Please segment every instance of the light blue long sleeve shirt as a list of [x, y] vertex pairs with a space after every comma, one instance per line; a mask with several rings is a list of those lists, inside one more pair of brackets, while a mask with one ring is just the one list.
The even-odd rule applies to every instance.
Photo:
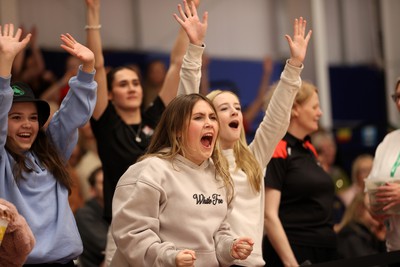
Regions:
[[[33, 151], [27, 151], [26, 155], [30, 162], [28, 166], [34, 171], [22, 174], [27, 178], [16, 183], [12, 172], [12, 168], [15, 162], [13, 158], [5, 149], [5, 145], [7, 137], [8, 113], [12, 105], [13, 92], [10, 86], [10, 77], [0, 77], [0, 197], [12, 202], [17, 208], [19, 212], [27, 221], [36, 239], [36, 245], [26, 260], [26, 264], [52, 263], [65, 263], [77, 258], [82, 253], [83, 247], [73, 214], [68, 202], [68, 190], [56, 180], [54, 176], [42, 165]], [[78, 140], [78, 128], [84, 125], [89, 119], [95, 107], [97, 84], [94, 80], [94, 73], [85, 73], [80, 69], [77, 75], [69, 80], [70, 90], [61, 105], [59, 110], [55, 113], [50, 122], [46, 133], [53, 141], [61, 156], [66, 162], [69, 158]]]

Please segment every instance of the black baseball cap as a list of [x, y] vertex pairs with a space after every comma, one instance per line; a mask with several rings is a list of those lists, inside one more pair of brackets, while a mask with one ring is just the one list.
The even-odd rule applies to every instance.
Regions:
[[35, 96], [31, 88], [26, 83], [17, 81], [19, 82], [15, 82], [11, 83], [11, 89], [12, 87], [14, 93], [13, 96], [13, 103], [18, 102], [33, 102], [36, 104], [38, 113], [38, 117], [39, 127], [42, 127], [47, 121], [50, 115], [50, 108], [49, 104], [45, 101], [40, 99], [35, 98]]

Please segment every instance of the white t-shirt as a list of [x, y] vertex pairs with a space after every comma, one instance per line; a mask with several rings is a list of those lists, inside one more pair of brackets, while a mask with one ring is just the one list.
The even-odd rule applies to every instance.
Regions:
[[[400, 168], [393, 168], [399, 156], [400, 152], [400, 130], [396, 130], [388, 134], [380, 144], [377, 148], [372, 169], [368, 179], [374, 179], [387, 178], [391, 177], [395, 179], [400, 179]], [[389, 220], [389, 226], [387, 230], [386, 241], [387, 250], [389, 251], [400, 250], [400, 215], [392, 215]], [[390, 173], [393, 172], [393, 175]]]

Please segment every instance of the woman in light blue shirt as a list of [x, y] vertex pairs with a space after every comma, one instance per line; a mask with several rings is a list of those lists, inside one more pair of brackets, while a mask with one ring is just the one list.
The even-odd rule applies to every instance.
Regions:
[[44, 126], [50, 115], [50, 109], [47, 102], [36, 99], [31, 89], [27, 84], [20, 82], [11, 82], [11, 68], [16, 55], [25, 48], [30, 39], [30, 34], [21, 40], [21, 28], [14, 33], [14, 26], [6, 23], [0, 30], [0, 197], [9, 201], [15, 205], [20, 213], [27, 221], [36, 239], [36, 244], [26, 261], [27, 266], [38, 264], [54, 264], [50, 266], [74, 266], [73, 260], [77, 258], [82, 252], [82, 244], [73, 214], [68, 203], [68, 196], [71, 190], [71, 180], [65, 166], [78, 139], [78, 128], [84, 125], [91, 116], [96, 100], [96, 91], [97, 85], [94, 81], [94, 55], [89, 49], [79, 43], [69, 34], [61, 34], [62, 48], [82, 61], [77, 76], [71, 78], [69, 82], [71, 89], [63, 101], [59, 109], [52, 117], [45, 130]]

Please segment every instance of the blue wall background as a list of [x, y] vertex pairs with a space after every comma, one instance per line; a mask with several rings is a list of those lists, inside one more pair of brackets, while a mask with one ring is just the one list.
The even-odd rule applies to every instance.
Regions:
[[[351, 163], [356, 156], [362, 153], [374, 154], [376, 147], [390, 128], [387, 123], [386, 104], [384, 74], [380, 69], [369, 66], [332, 66], [329, 70], [330, 74], [331, 100], [333, 123], [333, 129], [338, 145], [337, 163], [350, 173]], [[209, 78], [212, 90], [216, 88], [234, 90], [239, 96], [244, 109], [256, 96], [263, 70], [262, 61], [234, 60], [212, 58], [209, 65]], [[163, 54], [104, 51], [105, 61], [108, 66], [116, 66], [135, 63], [145, 72], [146, 64], [154, 59], [160, 59], [169, 65], [169, 55]], [[47, 68], [53, 70], [60, 78], [64, 72], [64, 64], [67, 53], [44, 51], [44, 55]], [[285, 62], [275, 61], [274, 70], [270, 82], [271, 84], [279, 78]], [[254, 132], [263, 116], [261, 111], [252, 126]], [[252, 140], [253, 136], [249, 134], [248, 141]]]

